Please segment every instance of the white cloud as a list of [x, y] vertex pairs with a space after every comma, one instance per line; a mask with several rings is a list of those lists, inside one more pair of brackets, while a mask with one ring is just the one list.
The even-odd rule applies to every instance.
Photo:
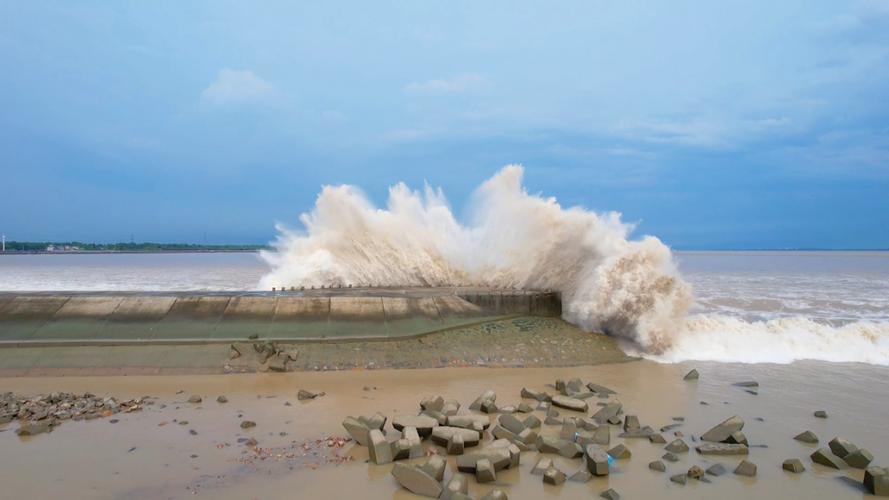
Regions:
[[259, 100], [267, 97], [274, 93], [274, 88], [270, 83], [256, 75], [250, 70], [234, 70], [226, 68], [220, 71], [215, 81], [201, 92], [201, 100], [212, 105], [223, 106], [236, 104]]
[[462, 93], [483, 90], [491, 86], [491, 82], [482, 76], [475, 74], [463, 74], [447, 79], [434, 79], [423, 82], [413, 82], [406, 84], [403, 91], [413, 94], [433, 94], [433, 95]]

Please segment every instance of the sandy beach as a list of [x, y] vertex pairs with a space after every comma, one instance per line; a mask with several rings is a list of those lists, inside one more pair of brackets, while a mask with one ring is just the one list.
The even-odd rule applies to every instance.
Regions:
[[[519, 404], [521, 387], [554, 392], [547, 384], [573, 377], [611, 387], [626, 411], [656, 429], [672, 424], [682, 424], [663, 433], [669, 442], [678, 431], [693, 449], [663, 473], [650, 470], [647, 464], [664, 454], [663, 446], [641, 439], [622, 439], [612, 430], [611, 446], [622, 442], [632, 451], [632, 458], [615, 462], [610, 475], [581, 484], [569, 481], [559, 486], [546, 485], [529, 471], [543, 454], [533, 451], [522, 452], [520, 468], [501, 471], [495, 483], [481, 485], [470, 479], [470, 494], [478, 498], [494, 487], [505, 489], [511, 498], [588, 498], [612, 487], [625, 498], [810, 498], [861, 498], [862, 470], [847, 468], [837, 471], [812, 463], [808, 456], [817, 448], [792, 439], [806, 429], [815, 433], [823, 444], [838, 435], [873, 451], [876, 463], [885, 463], [889, 437], [885, 430], [885, 416], [889, 411], [889, 388], [877, 382], [889, 375], [889, 369], [865, 365], [804, 362], [787, 365], [750, 365], [709, 363], [666, 365], [642, 360], [626, 363], [554, 368], [461, 368], [356, 370], [270, 374], [97, 377], [19, 377], [0, 380], [3, 390], [24, 394], [89, 391], [122, 399], [153, 396], [141, 411], [88, 421], [66, 421], [50, 433], [25, 438], [14, 434], [15, 423], [4, 425], [0, 434], [3, 485], [21, 497], [46, 498], [287, 498], [298, 497], [414, 498], [390, 476], [391, 465], [370, 465], [366, 448], [349, 441], [337, 447], [337, 439], [349, 437], [340, 423], [347, 415], [417, 414], [422, 396], [439, 395], [461, 401], [465, 413], [470, 402], [488, 388], [497, 392], [499, 405]], [[704, 457], [693, 451], [698, 435], [732, 415], [742, 416], [751, 447], [748, 459], [759, 466], [755, 479], [731, 474], [740, 457]], [[697, 464], [705, 468], [719, 461], [730, 471], [708, 484], [692, 481], [683, 486], [669, 482], [669, 477]], [[583, 467], [583, 462], [546, 453], [569, 476]], [[801, 475], [783, 471], [780, 464], [787, 458], [800, 458], [807, 469]], [[749, 379], [760, 382], [755, 395], [731, 384]], [[299, 389], [326, 393], [312, 400], [297, 401]], [[683, 375], [694, 366], [702, 373], [698, 382], [683, 381]], [[543, 424], [540, 434], [557, 436], [561, 427]], [[445, 449], [424, 440], [427, 453], [445, 454]], [[445, 481], [455, 472], [454, 456], [450, 456]], [[255, 438], [257, 447], [237, 443], [239, 438]], [[239, 425], [245, 419], [257, 423], [245, 431]], [[815, 410], [827, 411], [829, 419], [814, 418]], [[204, 399], [198, 404], [186, 402], [194, 394]], [[390, 437], [399, 435], [388, 423], [385, 428]], [[217, 403], [218, 395], [226, 395], [228, 403]], [[581, 414], [562, 410], [564, 416]]]

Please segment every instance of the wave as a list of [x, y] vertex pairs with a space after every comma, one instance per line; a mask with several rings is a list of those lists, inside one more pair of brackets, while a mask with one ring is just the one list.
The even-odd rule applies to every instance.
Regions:
[[391, 187], [386, 208], [376, 208], [358, 188], [346, 185], [323, 187], [311, 212], [301, 215], [302, 230], [278, 225], [279, 236], [273, 244], [276, 250], [261, 253], [273, 270], [261, 279], [260, 288], [300, 286], [435, 286], [469, 284], [505, 288], [549, 289], [561, 292], [564, 318], [590, 331], [602, 331], [628, 340], [648, 352], [663, 353], [673, 344], [677, 326], [683, 321], [691, 304], [691, 288], [679, 277], [670, 249], [655, 237], [647, 236], [635, 241], [628, 238], [634, 226], [622, 222], [619, 212], [599, 214], [578, 207], [563, 208], [555, 199], [529, 194], [522, 185], [523, 168], [510, 164], [480, 186], [473, 195], [466, 224], [457, 221], [441, 190], [426, 186], [422, 192], [412, 191], [403, 182]]
[[815, 360], [835, 362], [858, 362], [889, 366], [889, 322], [857, 321], [837, 326], [799, 316], [773, 319], [765, 321], [746, 321], [739, 318], [717, 314], [694, 314], [686, 319], [670, 347], [661, 353], [637, 353], [647, 358], [662, 362], [678, 362], [691, 360], [752, 363], [788, 363], [799, 360]]

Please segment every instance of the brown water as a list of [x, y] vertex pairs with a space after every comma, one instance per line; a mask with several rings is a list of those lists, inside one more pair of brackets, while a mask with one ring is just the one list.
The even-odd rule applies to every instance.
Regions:
[[[540, 477], [529, 474], [539, 454], [525, 451], [519, 470], [501, 471], [494, 485], [480, 485], [470, 479], [470, 494], [480, 496], [495, 486], [506, 489], [511, 498], [588, 498], [614, 487], [625, 498], [860, 498], [861, 470], [832, 471], [811, 463], [808, 455], [815, 449], [791, 438], [807, 428], [817, 434], [824, 444], [837, 434], [870, 449], [877, 465], [889, 465], [889, 432], [885, 432], [889, 405], [888, 368], [867, 365], [806, 362], [782, 365], [695, 364], [702, 374], [699, 382], [684, 382], [681, 377], [692, 365], [640, 362], [572, 368], [464, 368], [196, 376], [0, 378], [0, 390], [28, 393], [59, 391], [89, 391], [122, 397], [158, 396], [158, 403], [139, 413], [117, 415], [119, 424], [106, 419], [84, 422], [65, 422], [52, 433], [23, 439], [14, 434], [15, 423], [6, 425], [0, 435], [0, 483], [8, 498], [346, 498], [412, 498], [389, 474], [392, 465], [367, 465], [367, 449], [350, 443], [340, 449], [309, 446], [308, 457], [301, 456], [303, 442], [346, 433], [339, 424], [346, 415], [416, 413], [421, 396], [437, 393], [467, 405], [486, 388], [496, 390], [499, 404], [519, 403], [521, 386], [543, 389], [557, 378], [579, 377], [614, 388], [628, 413], [639, 415], [642, 424], [658, 428], [681, 416], [687, 441], [735, 413], [747, 420], [744, 430], [752, 445], [763, 444], [769, 448], [752, 447], [749, 459], [760, 467], [756, 479], [741, 478], [730, 473], [705, 484], [691, 481], [685, 487], [671, 483], [668, 478], [696, 464], [706, 466], [713, 462], [692, 451], [662, 474], [646, 467], [664, 451], [646, 440], [625, 440], [633, 455], [629, 461], [617, 461], [608, 478], [597, 478], [585, 484], [543, 485]], [[240, 436], [254, 436], [269, 457], [262, 461], [236, 440]], [[780, 469], [783, 459], [799, 457], [808, 470], [795, 476]], [[307, 402], [297, 402], [295, 393], [301, 388], [327, 392], [326, 396]], [[752, 395], [730, 383], [751, 379], [760, 381], [759, 395]], [[582, 467], [582, 461], [555, 458], [556, 465], [569, 475]], [[245, 432], [238, 425], [243, 418], [255, 421], [258, 426]], [[184, 402], [194, 392], [205, 397], [200, 406]], [[351, 461], [327, 463], [334, 453], [355, 458]], [[727, 457], [719, 459], [731, 472], [739, 458]], [[817, 409], [826, 409], [831, 418], [818, 420], [811, 415]], [[543, 425], [543, 433], [556, 435], [559, 427]], [[225, 405], [214, 402], [220, 393], [231, 401]], [[456, 470], [451, 459], [445, 480]], [[612, 445], [624, 441], [612, 433]], [[181, 427], [174, 420], [187, 420], [190, 424]]]

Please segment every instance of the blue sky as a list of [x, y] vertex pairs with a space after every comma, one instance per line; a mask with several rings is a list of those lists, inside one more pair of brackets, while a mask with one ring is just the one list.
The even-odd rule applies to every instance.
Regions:
[[321, 184], [353, 183], [382, 204], [388, 186], [401, 180], [420, 188], [424, 180], [443, 188], [458, 209], [477, 185], [507, 163], [523, 163], [529, 190], [557, 197], [564, 204], [622, 212], [644, 234], [655, 234], [676, 248], [889, 248], [889, 2], [733, 1], [587, 1], [571, 2], [87, 2], [1, 2], [0, 15], [0, 231], [17, 240], [129, 240], [212, 242], [266, 242], [274, 236], [274, 222], [295, 224], [298, 214], [310, 208]]

